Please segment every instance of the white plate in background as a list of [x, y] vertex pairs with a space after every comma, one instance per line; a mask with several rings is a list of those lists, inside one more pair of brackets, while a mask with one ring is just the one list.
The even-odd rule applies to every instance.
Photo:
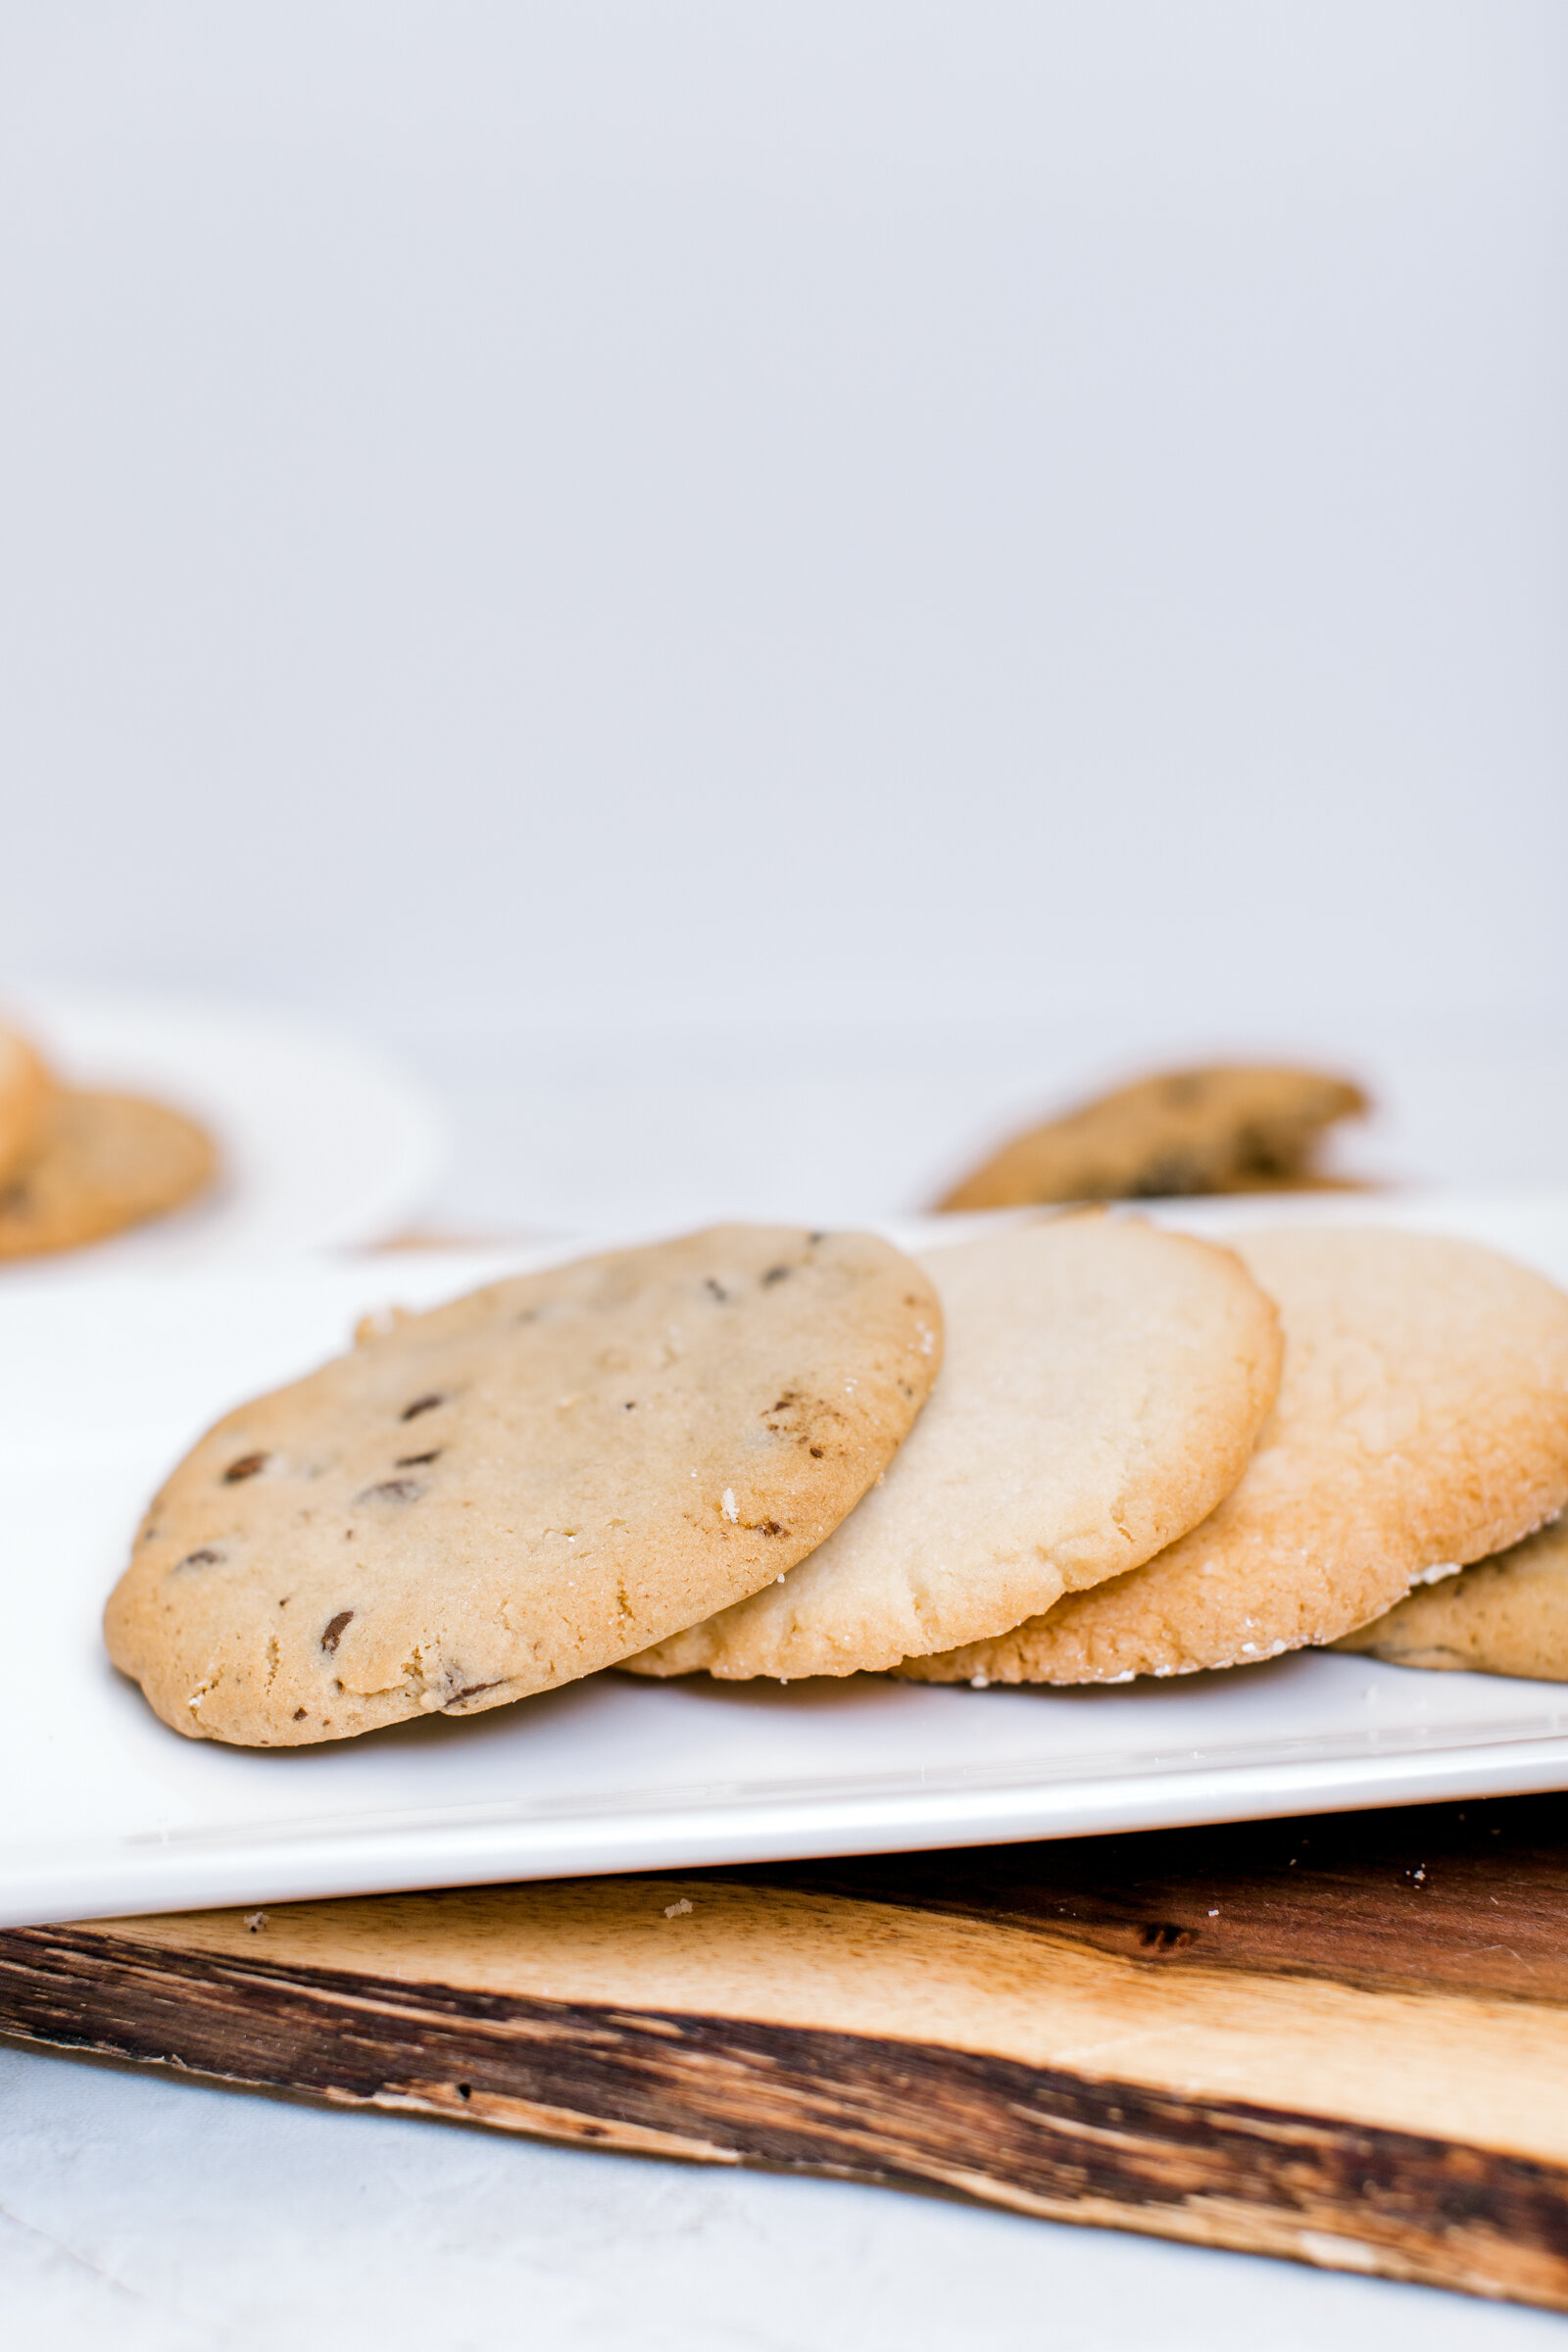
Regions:
[[[0, 1290], [0, 1566], [10, 1665], [0, 1726], [0, 1924], [466, 1883], [995, 1841], [1568, 1786], [1568, 1688], [1476, 1676], [1411, 1673], [1364, 1659], [1308, 1651], [1244, 1670], [1129, 1687], [1058, 1691], [921, 1688], [870, 1677], [794, 1685], [650, 1684], [609, 1674], [466, 1721], [422, 1721], [346, 1742], [289, 1751], [250, 1751], [186, 1740], [164, 1727], [106, 1660], [98, 1621], [145, 1497], [202, 1426], [243, 1396], [290, 1377], [342, 1346], [357, 1315], [385, 1303], [429, 1304], [546, 1254], [450, 1254], [109, 1277], [93, 1285]], [[1568, 1198], [1471, 1201], [1459, 1198], [1356, 1205], [1357, 1214], [1470, 1232], [1560, 1276], [1568, 1270]], [[1183, 1218], [1214, 1229], [1225, 1209], [1211, 1202]]]
[[210, 1196], [107, 1242], [7, 1265], [4, 1284], [126, 1269], [184, 1266], [385, 1241], [426, 1204], [447, 1155], [441, 1115], [426, 1093], [369, 1048], [305, 1021], [221, 1002], [131, 991], [19, 988], [0, 991], [0, 1018], [29, 1034], [68, 1084], [149, 1094], [188, 1112], [213, 1134], [222, 1157], [220, 1181]]

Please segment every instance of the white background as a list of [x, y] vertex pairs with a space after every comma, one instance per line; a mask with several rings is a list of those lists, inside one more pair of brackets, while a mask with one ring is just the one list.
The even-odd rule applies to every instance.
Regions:
[[[190, 986], [318, 1008], [415, 1055], [459, 1104], [466, 1142], [451, 1208], [502, 1225], [765, 1206], [760, 1166], [797, 1205], [838, 1126], [865, 1170], [821, 1208], [921, 1199], [1004, 1115], [1149, 1054], [1250, 1042], [1361, 1061], [1415, 1112], [1380, 1164], [1460, 1178], [1568, 1173], [1568, 1128], [1501, 1109], [1484, 1080], [1498, 1058], [1560, 1057], [1567, 992], [1564, 635], [1568, 21], [1551, 0], [496, 0], [11, 5], [0, 14], [5, 314], [0, 973]], [[1465, 1147], [1430, 1169], [1424, 1102], [1456, 1053]]]
[[[813, 0], [175, 5], [13, 0], [0, 10], [0, 970], [20, 978], [167, 985], [318, 1010], [414, 1057], [458, 1108], [465, 1144], [443, 1210], [513, 1227], [731, 1206], [801, 1214], [912, 1203], [1031, 1095], [1165, 1053], [1250, 1043], [1361, 1062], [1395, 1105], [1379, 1148], [1391, 1172], [1567, 1180], [1564, 613], [1568, 20], [1552, 0]], [[795, 2286], [796, 2242], [833, 2246], [823, 2299], [917, 2346], [984, 2313], [999, 2343], [1192, 2339], [1381, 2342], [1398, 2310], [1443, 2347], [1534, 2339], [1546, 2321], [828, 2187], [723, 2181], [313, 2117], [19, 2059], [3, 2147], [16, 2311], [105, 2343], [142, 2294], [152, 2342], [186, 2280], [194, 2342], [230, 2345], [327, 2307], [337, 2341], [396, 2342], [375, 2277], [394, 2269], [444, 2334], [468, 2285], [521, 2341], [673, 2340], [803, 2345], [833, 2340]], [[323, 2184], [276, 2222], [291, 2255], [224, 2301], [283, 2166]], [[501, 2222], [558, 2195], [583, 2220], [576, 2235]], [[416, 2260], [411, 2180], [429, 2182], [440, 2251]], [[962, 2296], [906, 2291], [926, 2255]]]

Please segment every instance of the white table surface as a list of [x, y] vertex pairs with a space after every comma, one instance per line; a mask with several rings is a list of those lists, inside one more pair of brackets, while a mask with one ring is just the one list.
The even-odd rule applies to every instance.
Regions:
[[14, 2351], [261, 2352], [307, 2341], [342, 2352], [493, 2352], [496, 2345], [649, 2352], [938, 2352], [977, 2343], [992, 2351], [1231, 2352], [1244, 2346], [1275, 2352], [1375, 2352], [1419, 2343], [1425, 2352], [1539, 2352], [1561, 2342], [1561, 2320], [1433, 2291], [1036, 2221], [841, 2182], [739, 2173], [548, 2147], [412, 2119], [318, 2111], [187, 2082], [0, 2049], [0, 2263], [7, 2341]]

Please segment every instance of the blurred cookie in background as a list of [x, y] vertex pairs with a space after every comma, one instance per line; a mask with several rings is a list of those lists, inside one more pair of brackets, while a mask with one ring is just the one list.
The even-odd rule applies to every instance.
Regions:
[[1340, 1076], [1296, 1067], [1235, 1064], [1201, 1067], [1151, 1077], [1105, 1095], [1013, 1139], [959, 1183], [937, 1204], [943, 1211], [965, 1211], [1051, 1202], [1312, 1189], [1344, 1183], [1316, 1171], [1316, 1155], [1327, 1129], [1338, 1120], [1364, 1114], [1371, 1105], [1362, 1088]]
[[10, 1029], [0, 1027], [0, 1185], [26, 1160], [38, 1144], [53, 1092], [53, 1082], [43, 1060], [24, 1037]]
[[1449, 1579], [1415, 1592], [1369, 1624], [1334, 1643], [1338, 1650], [1367, 1654], [1396, 1665], [1427, 1670], [1466, 1670], [1519, 1678], [1568, 1682], [1568, 1520], [1567, 1516], [1544, 1527], [1508, 1549], [1478, 1562]]
[[214, 1142], [198, 1124], [177, 1110], [133, 1095], [50, 1088], [28, 1145], [0, 1181], [0, 1261], [57, 1252], [111, 1236], [180, 1207], [211, 1184], [218, 1164]]

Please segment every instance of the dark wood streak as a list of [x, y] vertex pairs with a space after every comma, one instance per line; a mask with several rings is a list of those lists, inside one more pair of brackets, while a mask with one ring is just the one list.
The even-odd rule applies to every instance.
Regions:
[[1236, 2245], [1568, 2309], [1568, 2168], [1244, 2103], [1191, 2098], [928, 2045], [692, 2015], [525, 1998], [148, 1946], [88, 1928], [0, 1935], [0, 2019], [13, 2034], [344, 2102], [409, 2108], [581, 2142], [843, 2175], [883, 2183], [941, 2187], [1036, 2213], [1125, 2226], [1172, 2237]]
[[1185, 1965], [1304, 1976], [1379, 1990], [1461, 1992], [1568, 2003], [1568, 1795], [1552, 1794], [1137, 1835], [732, 1870], [711, 1874], [744, 1885], [787, 1886], [1042, 1931], [1163, 1968]]

